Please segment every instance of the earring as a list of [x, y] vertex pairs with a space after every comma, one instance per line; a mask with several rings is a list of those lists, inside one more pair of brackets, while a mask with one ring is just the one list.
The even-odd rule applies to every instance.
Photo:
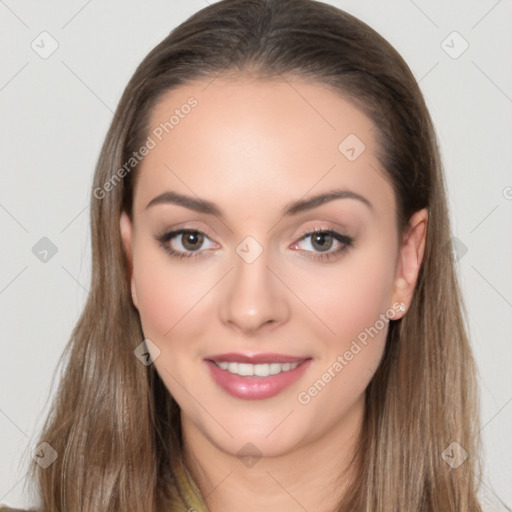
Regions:
[[402, 301], [400, 304], [400, 311], [403, 312], [405, 311], [405, 305]]

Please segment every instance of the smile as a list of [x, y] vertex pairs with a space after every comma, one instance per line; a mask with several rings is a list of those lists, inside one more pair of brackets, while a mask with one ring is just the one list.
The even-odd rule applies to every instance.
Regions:
[[309, 358], [301, 361], [280, 363], [262, 363], [254, 364], [242, 362], [204, 360], [216, 385], [222, 390], [233, 397], [248, 400], [258, 400], [274, 397], [290, 387], [304, 375], [313, 360]]
[[250, 376], [267, 377], [270, 375], [275, 375], [293, 370], [300, 364], [299, 362], [293, 363], [281, 363], [259, 364], [242, 363], [222, 361], [222, 362], [214, 363], [223, 370], [227, 370], [228, 372], [242, 376]]

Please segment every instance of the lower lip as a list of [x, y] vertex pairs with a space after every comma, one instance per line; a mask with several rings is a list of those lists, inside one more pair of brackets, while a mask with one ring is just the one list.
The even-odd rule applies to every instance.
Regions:
[[308, 359], [292, 370], [274, 375], [270, 375], [266, 377], [241, 376], [222, 369], [216, 365], [213, 361], [205, 360], [216, 383], [225, 391], [232, 396], [243, 399], [250, 400], [266, 399], [275, 396], [300, 378], [304, 373], [311, 363], [312, 359]]

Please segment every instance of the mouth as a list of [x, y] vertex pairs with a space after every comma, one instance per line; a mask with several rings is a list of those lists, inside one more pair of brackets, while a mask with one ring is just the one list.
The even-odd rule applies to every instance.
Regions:
[[219, 361], [221, 362], [212, 361], [217, 367], [230, 373], [244, 377], [246, 376], [267, 377], [271, 375], [276, 375], [293, 370], [308, 359], [305, 359], [301, 361], [292, 363], [287, 362], [285, 363], [274, 362], [276, 363], [264, 363], [256, 364], [237, 362]]
[[249, 400], [263, 399], [275, 396], [295, 382], [302, 376], [311, 363], [312, 357], [295, 357], [277, 354], [242, 355], [234, 353], [208, 357], [204, 360], [210, 370], [211, 375], [215, 383], [223, 390], [234, 397]]

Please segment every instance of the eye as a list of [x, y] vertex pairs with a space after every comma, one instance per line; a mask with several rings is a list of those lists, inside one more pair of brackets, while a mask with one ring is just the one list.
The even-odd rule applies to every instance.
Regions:
[[[181, 259], [186, 258], [197, 258], [202, 257], [201, 253], [202, 253], [201, 249], [208, 238], [203, 232], [193, 229], [182, 229], [163, 233], [155, 237], [162, 247], [173, 257]], [[217, 245], [210, 241], [212, 245], [216, 246]]]
[[[350, 247], [354, 247], [353, 240], [351, 237], [341, 234], [331, 229], [314, 229], [306, 232], [297, 243], [293, 244], [292, 249], [302, 248], [299, 246], [306, 240], [310, 239], [309, 243], [305, 244], [313, 249], [302, 249], [306, 253], [315, 253], [305, 255], [305, 257], [315, 260], [329, 260], [337, 258], [340, 254]], [[206, 234], [198, 230], [189, 228], [166, 232], [155, 237], [165, 251], [172, 257], [180, 259], [196, 258], [200, 258], [205, 251], [201, 250], [207, 240], [210, 240], [210, 246], [217, 247], [219, 246], [211, 241]], [[336, 245], [340, 246], [334, 251], [329, 250]]]
[[[292, 247], [292, 249], [301, 248], [300, 246], [303, 241], [310, 240], [310, 241], [304, 245], [313, 249], [305, 249], [305, 253], [317, 253], [304, 255], [314, 260], [331, 260], [337, 258], [343, 252], [350, 247], [354, 247], [353, 239], [346, 235], [341, 234], [331, 229], [314, 229], [309, 231], [296, 243]], [[332, 251], [330, 249], [337, 244], [339, 247]]]

